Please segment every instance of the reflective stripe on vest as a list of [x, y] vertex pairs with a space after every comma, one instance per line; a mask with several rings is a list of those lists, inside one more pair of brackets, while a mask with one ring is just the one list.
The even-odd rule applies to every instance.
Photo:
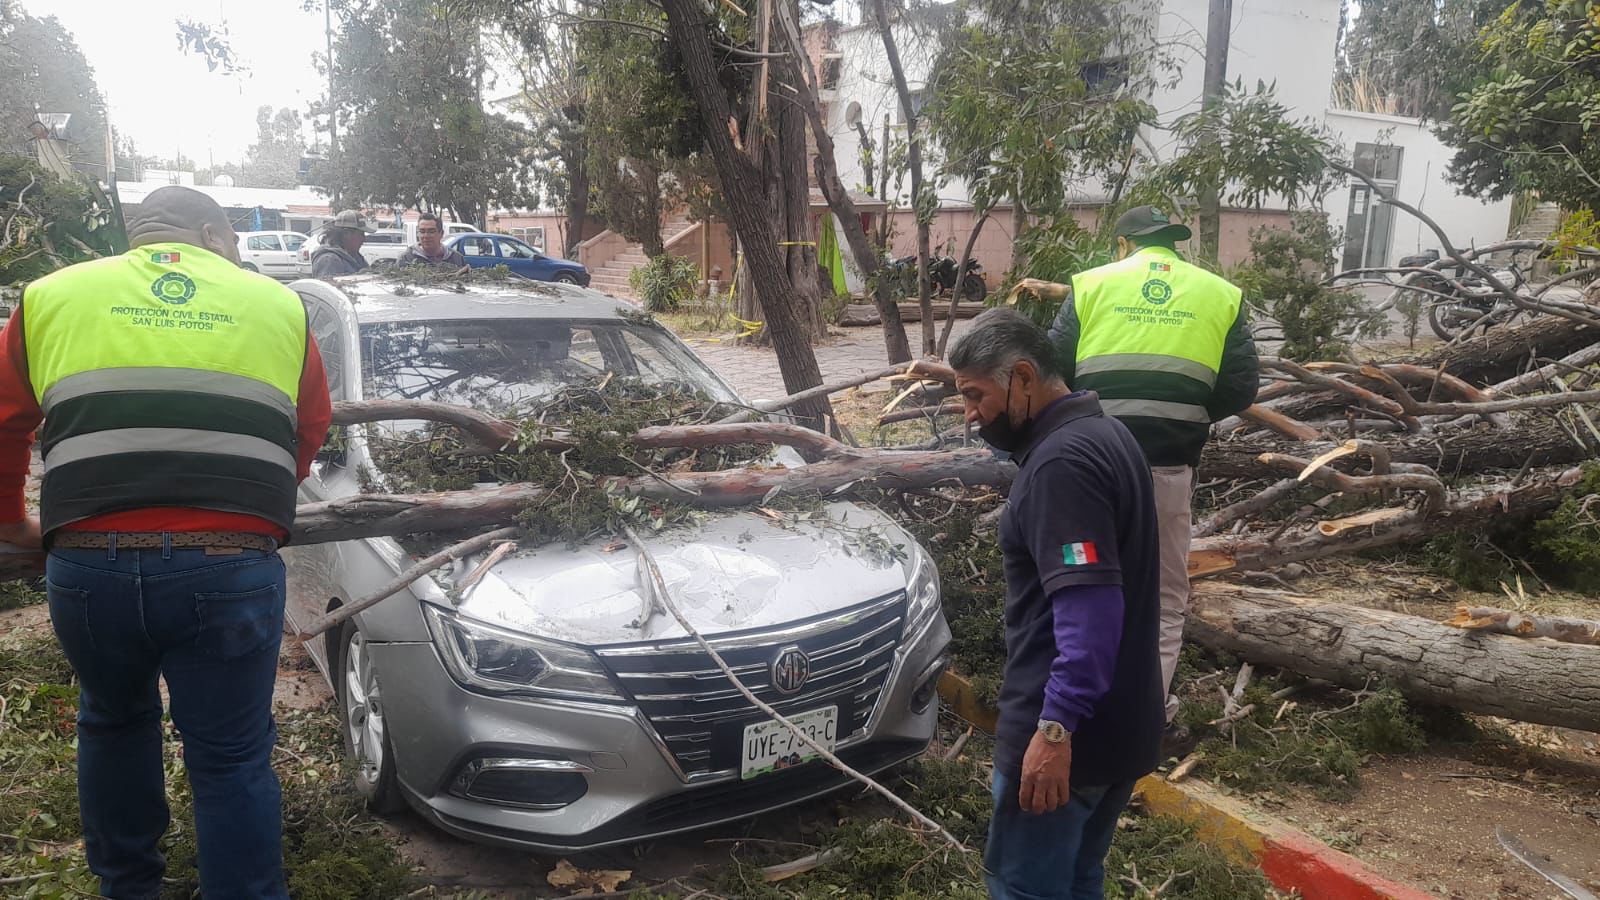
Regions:
[[1165, 401], [1138, 399], [1102, 399], [1099, 404], [1105, 413], [1114, 417], [1143, 417], [1160, 418], [1199, 423], [1209, 425], [1211, 420], [1205, 407], [1193, 404]]
[[[1144, 248], [1123, 260], [1073, 276], [1073, 308], [1079, 323], [1073, 388], [1097, 390], [1109, 415], [1163, 418], [1186, 422], [1209, 423], [1203, 407], [1213, 389], [1229, 332], [1239, 312], [1243, 294], [1238, 287], [1162, 248]], [[1121, 400], [1145, 401], [1140, 405], [1120, 405]]]
[[45, 531], [101, 513], [155, 506], [182, 506], [252, 514], [287, 526], [293, 518], [296, 475], [296, 408], [307, 345], [306, 313], [298, 295], [271, 279], [244, 271], [221, 256], [188, 244], [166, 243], [139, 247], [122, 255], [69, 267], [27, 286], [22, 307], [29, 377], [46, 419], [39, 435], [46, 468], [40, 506]]

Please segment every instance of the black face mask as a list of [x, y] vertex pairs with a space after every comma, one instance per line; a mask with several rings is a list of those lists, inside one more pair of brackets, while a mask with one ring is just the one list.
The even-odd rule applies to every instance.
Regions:
[[1031, 419], [1018, 423], [1013, 423], [1010, 416], [1010, 398], [1011, 382], [1009, 378], [1005, 404], [1000, 414], [991, 421], [978, 429], [978, 436], [991, 446], [1006, 453], [1014, 453], [1021, 445], [1026, 435]]

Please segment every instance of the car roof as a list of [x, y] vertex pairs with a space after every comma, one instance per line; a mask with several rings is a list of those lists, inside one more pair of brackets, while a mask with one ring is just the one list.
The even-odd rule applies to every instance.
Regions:
[[[622, 322], [645, 314], [637, 306], [591, 289], [555, 282], [516, 281], [465, 284], [459, 291], [449, 287], [409, 285], [383, 275], [364, 275], [339, 278], [336, 285], [352, 302], [359, 323], [372, 323], [461, 319], [530, 318]], [[329, 288], [326, 282], [307, 279], [291, 286], [300, 289], [309, 287], [317, 293]]]

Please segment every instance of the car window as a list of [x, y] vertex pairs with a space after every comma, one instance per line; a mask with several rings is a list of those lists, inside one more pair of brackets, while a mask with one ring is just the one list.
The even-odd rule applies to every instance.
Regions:
[[497, 239], [502, 257], [513, 259], [538, 259], [538, 254], [521, 242], [509, 239]]
[[344, 369], [343, 343], [340, 318], [331, 306], [315, 296], [301, 294], [307, 309], [309, 326], [323, 363], [331, 397], [335, 400], [344, 399], [343, 373]]
[[254, 251], [276, 251], [281, 249], [277, 235], [253, 235], [247, 238], [248, 249]]
[[718, 400], [734, 400], [696, 357], [646, 326], [533, 319], [476, 320], [373, 323], [361, 327], [363, 379], [366, 395], [374, 399], [419, 399], [470, 406], [511, 418], [564, 386], [603, 378], [608, 374], [637, 378], [649, 384], [679, 384], [695, 388]]
[[306, 240], [306, 236], [295, 234], [297, 235], [285, 235], [283, 238], [285, 249], [289, 251], [295, 251], [299, 250]]
[[403, 240], [403, 235], [396, 233], [377, 233], [366, 236], [366, 243], [383, 244], [400, 244]]
[[466, 257], [491, 257], [495, 256], [492, 239], [487, 238], [468, 238], [460, 241], [456, 246]]

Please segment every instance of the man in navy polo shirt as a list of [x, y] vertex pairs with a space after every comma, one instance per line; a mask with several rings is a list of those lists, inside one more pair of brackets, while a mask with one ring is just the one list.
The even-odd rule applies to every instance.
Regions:
[[998, 528], [1008, 590], [1004, 614], [1007, 661], [1001, 690], [993, 791], [995, 806], [985, 858], [991, 895], [998, 900], [1098, 900], [1103, 897], [1104, 859], [1137, 779], [1155, 769], [1165, 720], [1158, 650], [1159, 558], [1152, 481], [1143, 453], [1126, 427], [1103, 413], [1095, 393], [1069, 391], [1045, 333], [1016, 311], [997, 307], [982, 314], [949, 356], [968, 419], [988, 443], [1011, 454], [1020, 467]]

